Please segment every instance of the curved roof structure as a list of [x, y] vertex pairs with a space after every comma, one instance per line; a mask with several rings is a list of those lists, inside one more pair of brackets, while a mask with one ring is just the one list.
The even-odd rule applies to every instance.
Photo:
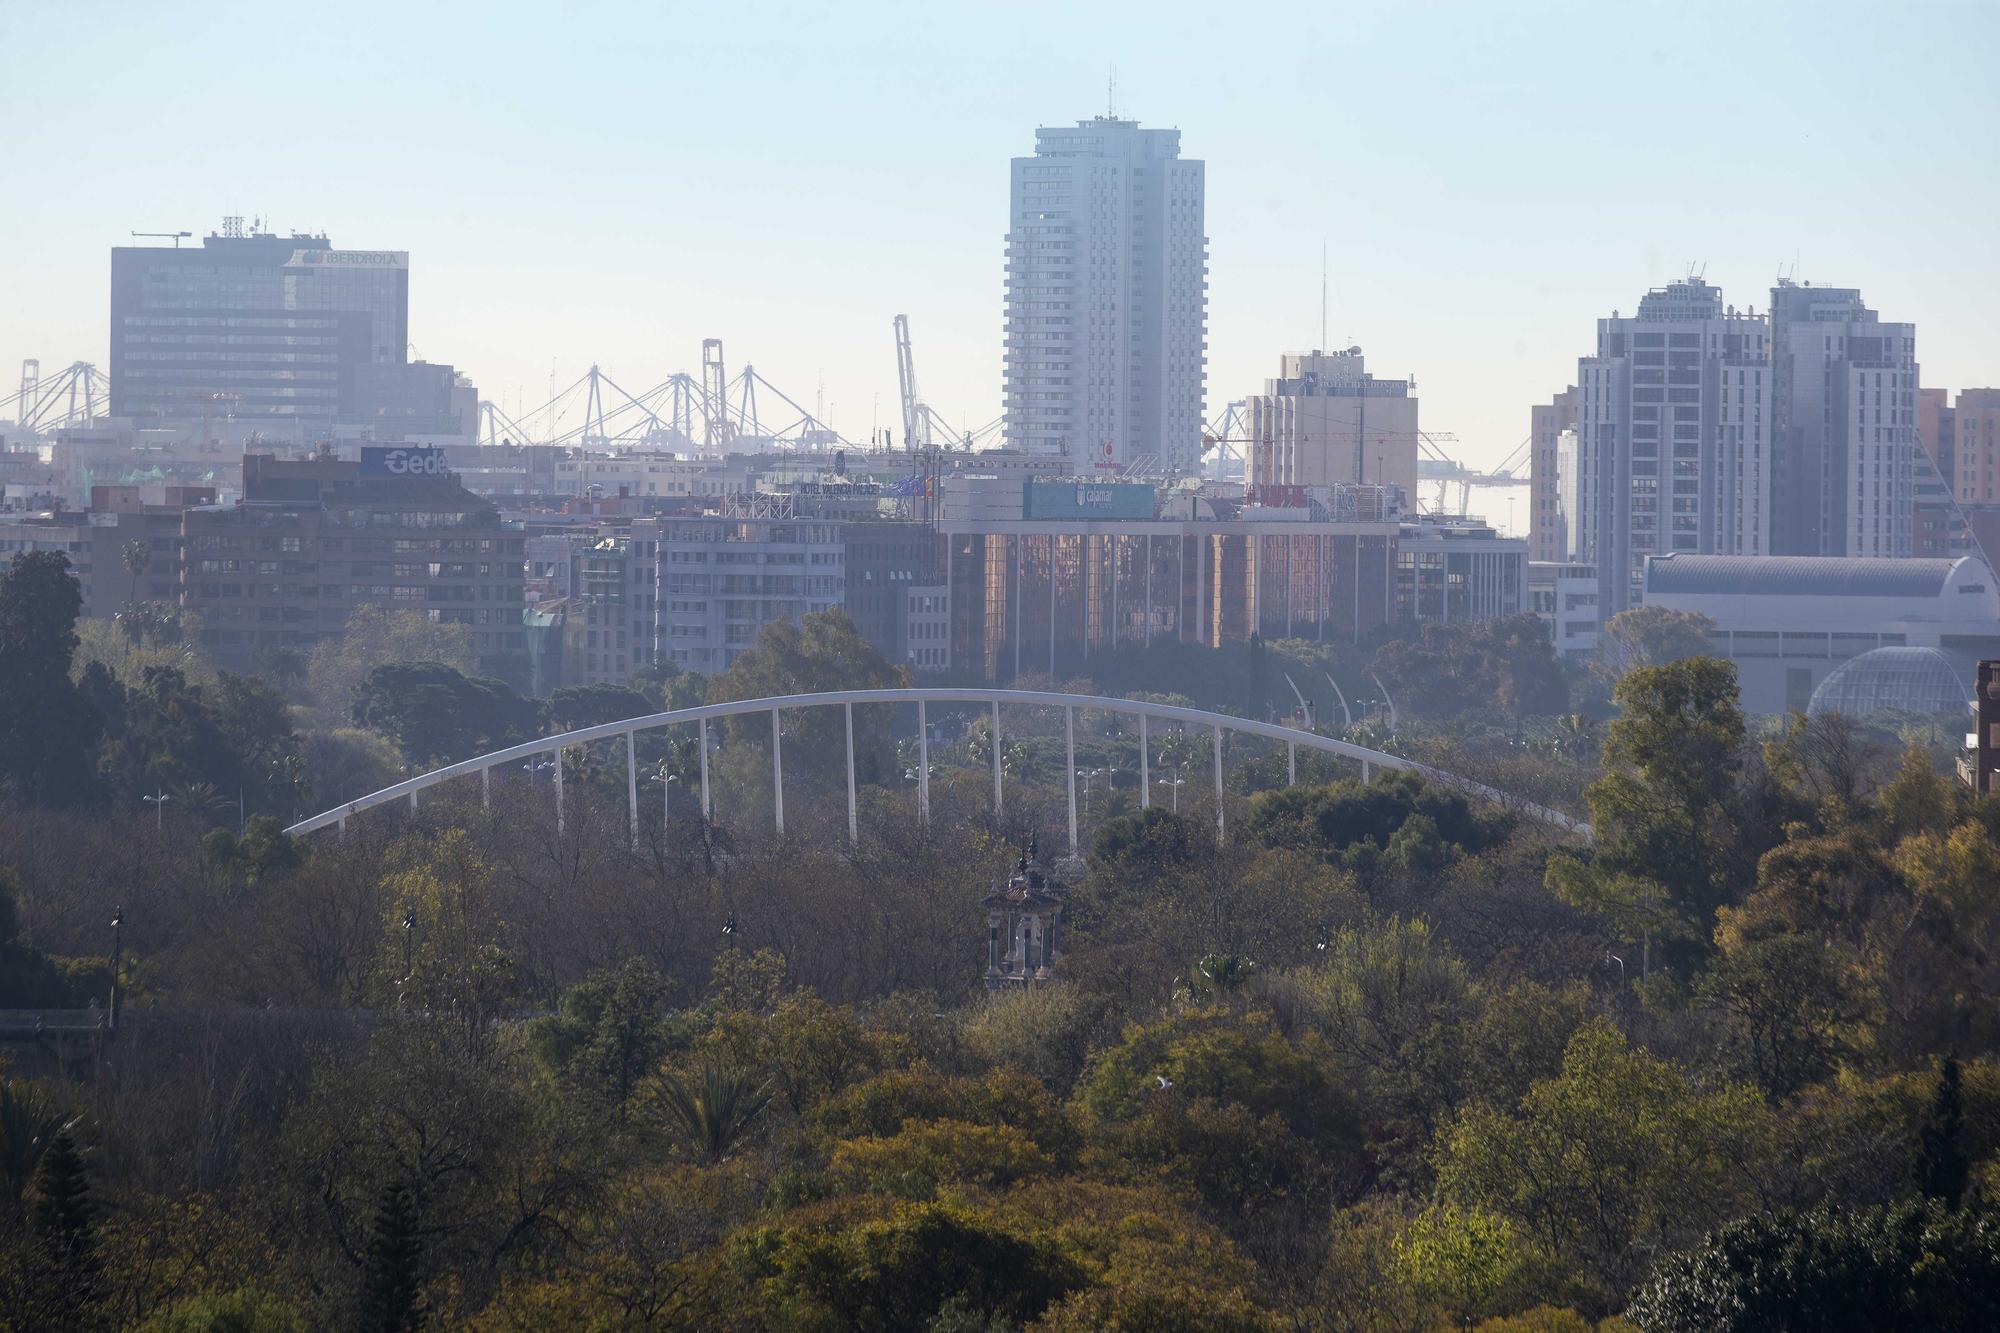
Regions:
[[1810, 597], [1934, 598], [1941, 596], [1952, 573], [1966, 558], [1866, 558], [1795, 556], [1740, 556], [1676, 553], [1647, 561], [1646, 586], [1648, 593]]
[[1851, 659], [1832, 671], [1813, 692], [1806, 711], [1813, 715], [1834, 712], [1857, 718], [1888, 710], [1918, 713], [1963, 713], [1972, 694], [1966, 679], [1938, 649], [1928, 647], [1891, 646], [1874, 649]]

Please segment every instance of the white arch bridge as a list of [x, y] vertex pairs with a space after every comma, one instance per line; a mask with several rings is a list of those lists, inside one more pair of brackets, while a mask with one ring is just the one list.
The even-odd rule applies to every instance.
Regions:
[[996, 689], [896, 688], [806, 693], [706, 705], [610, 722], [538, 739], [434, 769], [291, 825], [285, 832], [298, 837], [332, 825], [344, 829], [349, 816], [403, 799], [415, 810], [421, 792], [446, 782], [475, 775], [480, 779], [482, 808], [490, 805], [492, 770], [549, 754], [552, 758], [558, 832], [563, 828], [563, 751], [572, 746], [623, 738], [630, 830], [636, 847], [640, 834], [636, 737], [640, 732], [692, 724], [698, 730], [700, 797], [703, 818], [713, 817], [709, 769], [711, 720], [768, 712], [771, 720], [773, 808], [777, 832], [784, 833], [782, 714], [787, 710], [841, 707], [845, 721], [845, 773], [849, 838], [858, 842], [853, 709], [858, 705], [916, 704], [919, 758], [916, 768], [919, 819], [930, 816], [929, 705], [983, 706], [991, 720], [993, 807], [996, 817], [1004, 812], [1002, 706], [1063, 710], [1069, 844], [1075, 853], [1079, 837], [1075, 751], [1077, 713], [1091, 711], [1137, 718], [1139, 730], [1139, 788], [1141, 808], [1152, 805], [1152, 729], [1155, 722], [1213, 735], [1213, 785], [1218, 839], [1226, 837], [1223, 736], [1232, 732], [1285, 743], [1288, 785], [1297, 783], [1297, 756], [1300, 748], [1358, 761], [1366, 782], [1375, 767], [1416, 772], [1430, 780], [1488, 800], [1587, 839], [1590, 825], [1570, 816], [1406, 758], [1294, 728], [1195, 709], [1133, 700], [1055, 692]]

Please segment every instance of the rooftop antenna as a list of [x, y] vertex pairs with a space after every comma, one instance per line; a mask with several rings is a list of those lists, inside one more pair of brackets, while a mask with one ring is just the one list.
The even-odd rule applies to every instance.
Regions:
[[1115, 63], [1107, 66], [1107, 119], [1117, 119]]
[[1327, 328], [1328, 324], [1327, 309], [1327, 246], [1323, 239], [1322, 248], [1321, 326], [1321, 337], [1319, 346], [1322, 351], [1327, 344]]

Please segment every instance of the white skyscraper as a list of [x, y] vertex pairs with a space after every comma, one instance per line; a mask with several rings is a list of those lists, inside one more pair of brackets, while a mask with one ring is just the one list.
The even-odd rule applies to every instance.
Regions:
[[1598, 610], [1606, 618], [1639, 603], [1646, 556], [1679, 553], [1761, 555], [1770, 552], [1772, 391], [1767, 320], [1723, 306], [1720, 290], [1692, 277], [1646, 293], [1635, 317], [1599, 319], [1596, 355], [1579, 360], [1575, 476], [1561, 488], [1575, 497], [1569, 540], [1577, 558], [1597, 566], [1600, 586]]
[[1205, 389], [1206, 260], [1204, 163], [1179, 158], [1179, 131], [1141, 129], [1137, 122], [1106, 116], [1037, 131], [1036, 155], [1012, 160], [1007, 257], [1005, 431], [1008, 446], [1033, 452], [1069, 454], [1079, 466], [1119, 466], [1141, 455], [1158, 454], [1170, 465], [1192, 466], [1198, 459]]
[[1771, 335], [1775, 393], [1773, 405], [1774, 493], [1772, 550], [1777, 554], [1900, 557], [1912, 554], [1918, 376], [1913, 324], [1882, 322], [1854, 290], [1781, 282], [1772, 290]]

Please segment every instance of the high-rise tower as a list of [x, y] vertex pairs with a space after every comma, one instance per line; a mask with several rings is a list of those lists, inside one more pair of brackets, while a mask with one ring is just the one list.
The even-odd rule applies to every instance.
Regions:
[[1771, 376], [1765, 320], [1724, 307], [1720, 290], [1692, 277], [1646, 293], [1635, 316], [1598, 320], [1597, 354], [1578, 361], [1576, 509], [1570, 541], [1581, 558], [1598, 566], [1600, 615], [1607, 618], [1638, 603], [1646, 556], [1686, 552], [1756, 555], [1769, 553]]
[[362, 414], [372, 368], [408, 365], [408, 252], [335, 250], [324, 236], [247, 234], [233, 225], [225, 234], [209, 234], [199, 248], [119, 247], [112, 249], [111, 300], [112, 415], [147, 420], [198, 420], [213, 412], [270, 425], [283, 422], [317, 422]]
[[1911, 555], [1919, 374], [1912, 323], [1885, 323], [1862, 303], [1859, 291], [1780, 282], [1771, 292], [1771, 353], [1774, 384], [1772, 553], [1797, 555], [1906, 556]]
[[1008, 446], [1037, 453], [1067, 453], [1080, 466], [1121, 466], [1142, 455], [1157, 454], [1169, 465], [1191, 466], [1198, 460], [1205, 392], [1206, 260], [1204, 163], [1179, 157], [1179, 131], [1140, 128], [1138, 122], [1104, 115], [1067, 127], [1038, 129], [1035, 156], [1012, 159], [1005, 324], [1005, 433]]

